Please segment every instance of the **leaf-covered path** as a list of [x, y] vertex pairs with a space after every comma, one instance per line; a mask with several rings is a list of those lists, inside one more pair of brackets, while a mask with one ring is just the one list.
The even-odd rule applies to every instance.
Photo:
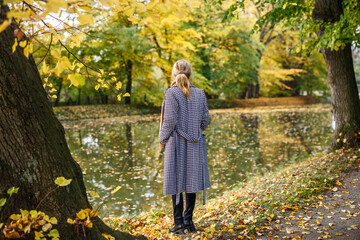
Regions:
[[342, 181], [337, 181], [337, 186], [321, 195], [315, 196], [316, 204], [299, 211], [289, 212], [286, 217], [276, 220], [270, 225], [272, 230], [267, 232], [265, 236], [257, 237], [257, 239], [306, 239], [310, 240], [323, 239], [352, 239], [350, 240], [360, 239], [360, 171], [353, 171], [345, 176], [341, 177]]

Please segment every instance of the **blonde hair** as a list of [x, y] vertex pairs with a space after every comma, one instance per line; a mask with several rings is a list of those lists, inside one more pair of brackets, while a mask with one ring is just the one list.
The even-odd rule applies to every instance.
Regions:
[[173, 67], [172, 74], [173, 79], [174, 79], [171, 85], [172, 87], [175, 83], [176, 84], [187, 98], [190, 98], [190, 94], [191, 80], [193, 74], [191, 64], [187, 61], [183, 59], [176, 62]]

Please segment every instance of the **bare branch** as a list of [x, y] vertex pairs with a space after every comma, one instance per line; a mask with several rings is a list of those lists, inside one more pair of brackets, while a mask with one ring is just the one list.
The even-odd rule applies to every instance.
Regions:
[[45, 58], [49, 52], [52, 44], [53, 38], [53, 34], [51, 34], [51, 37], [49, 45], [45, 54], [41, 60], [37, 65], [38, 67], [40, 64]]

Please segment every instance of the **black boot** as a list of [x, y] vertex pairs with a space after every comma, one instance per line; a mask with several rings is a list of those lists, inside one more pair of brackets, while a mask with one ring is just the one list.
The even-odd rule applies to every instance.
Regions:
[[170, 233], [179, 234], [184, 234], [184, 230], [186, 229], [183, 223], [179, 224], [178, 224], [171, 228], [169, 230]]
[[188, 221], [184, 221], [185, 228], [188, 229], [189, 232], [195, 232], [196, 230], [195, 226], [192, 220]]

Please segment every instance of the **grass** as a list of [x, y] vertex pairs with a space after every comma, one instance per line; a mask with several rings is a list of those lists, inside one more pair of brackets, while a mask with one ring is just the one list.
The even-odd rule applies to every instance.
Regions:
[[348, 171], [354, 169], [359, 169], [359, 163], [360, 149], [352, 149], [348, 150], [342, 150], [294, 163], [275, 172], [269, 172], [262, 176], [254, 176], [248, 182], [240, 184], [218, 198], [209, 200], [205, 206], [198, 206], [195, 211], [194, 220], [199, 232], [182, 236], [174, 236], [167, 233], [167, 229], [172, 226], [172, 214], [167, 214], [162, 210], [151, 211], [132, 218], [119, 217], [112, 220], [112, 224], [117, 228], [135, 235], [143, 234], [150, 239], [217, 239], [221, 238], [230, 239], [253, 239], [256, 235], [260, 235], [266, 230], [269, 223], [287, 215], [304, 207], [317, 205], [322, 198], [321, 194], [337, 185], [341, 185], [338, 179]]

